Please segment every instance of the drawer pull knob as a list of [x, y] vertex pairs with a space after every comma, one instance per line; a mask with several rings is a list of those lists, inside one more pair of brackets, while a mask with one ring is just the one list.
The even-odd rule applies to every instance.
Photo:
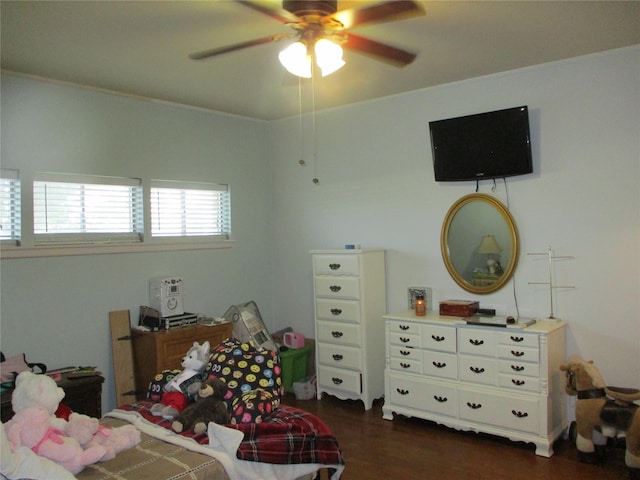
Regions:
[[525, 384], [525, 381], [523, 380], [512, 379], [512, 382], [514, 385], [521, 386]]
[[343, 355], [339, 354], [333, 354], [332, 356], [335, 361], [341, 361], [343, 359]]
[[335, 293], [340, 291], [341, 290], [341, 286], [335, 285], [331, 285], [329, 288], [331, 291]]
[[401, 395], [405, 395], [409, 394], [409, 390], [397, 388], [396, 391]]
[[473, 367], [473, 366], [469, 369], [474, 373], [479, 374], [484, 372], [485, 370], [484, 368], [480, 367]]
[[337, 385], [339, 385], [343, 383], [343, 380], [340, 378], [336, 377], [332, 377], [332, 382]]
[[343, 336], [343, 332], [339, 331], [332, 331], [331, 333], [334, 338], [341, 338]]
[[518, 342], [518, 343], [523, 341], [524, 339], [524, 337], [520, 337], [510, 336], [510, 339], [514, 342]]
[[400, 337], [399, 340], [404, 343], [407, 343], [411, 341], [411, 339], [409, 338], [404, 337]]
[[411, 364], [406, 363], [402, 362], [400, 364], [401, 367], [406, 369], [411, 367]]
[[483, 406], [480, 404], [475, 403], [467, 402], [467, 406], [472, 409], [477, 410], [475, 409], [479, 409]]
[[408, 356], [411, 355], [411, 351], [405, 350], [400, 350], [400, 354], [404, 356]]
[[442, 336], [433, 335], [431, 336], [434, 341], [440, 342], [445, 340], [445, 338], [446, 337]]
[[477, 346], [483, 345], [485, 341], [481, 340], [469, 339], [469, 341], [472, 345]]
[[341, 314], [343, 310], [335, 308], [333, 309], [331, 309], [331, 314], [335, 316], [337, 316]]
[[525, 368], [524, 366], [512, 365], [511, 364], [511, 369], [517, 372], [520, 372], [524, 370]]
[[399, 328], [404, 331], [408, 330], [411, 327], [407, 325], [399, 325]]
[[528, 417], [528, 413], [524, 412], [523, 412], [512, 410], [512, 414], [517, 417], [519, 418], [523, 418]]
[[446, 367], [446, 363], [440, 362], [438, 362], [434, 361], [433, 364], [436, 368], [442, 368]]
[[341, 266], [341, 264], [337, 263], [333, 263], [328, 265], [331, 270], [338, 270]]
[[513, 351], [512, 349], [511, 354], [517, 357], [520, 357], [524, 355], [525, 353], [521, 351]]
[[433, 398], [437, 401], [441, 403], [444, 403], [448, 401], [448, 399], [449, 398], [445, 397], [434, 395]]

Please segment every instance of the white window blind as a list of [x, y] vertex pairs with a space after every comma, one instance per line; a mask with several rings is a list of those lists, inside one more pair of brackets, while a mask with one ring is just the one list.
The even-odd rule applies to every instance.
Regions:
[[143, 237], [143, 212], [141, 180], [127, 178], [45, 173], [39, 173], [34, 176], [33, 192], [34, 208], [34, 236], [36, 245], [53, 244], [76, 244], [81, 243], [92, 244], [141, 242]]
[[230, 212], [230, 197], [228, 185], [193, 182], [181, 182], [158, 180], [151, 180], [151, 237], [188, 237], [205, 236], [220, 239], [229, 239], [231, 231]]
[[21, 192], [19, 174], [18, 170], [6, 169], [0, 169], [0, 239], [1, 243], [19, 245], [21, 236]]

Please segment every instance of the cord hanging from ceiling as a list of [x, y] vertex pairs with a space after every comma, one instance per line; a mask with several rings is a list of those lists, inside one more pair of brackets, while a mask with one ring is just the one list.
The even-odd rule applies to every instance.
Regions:
[[[312, 165], [313, 183], [318, 185], [319, 181], [317, 174], [317, 129], [315, 95], [315, 76], [312, 71], [311, 81], [311, 94], [312, 110], [311, 114], [312, 126], [312, 142], [313, 152]], [[304, 123], [302, 99], [302, 78], [298, 77], [299, 109], [299, 122], [300, 144], [300, 158], [298, 163], [303, 167], [308, 163], [304, 160], [305, 152], [305, 143], [304, 139], [305, 135], [304, 130]], [[314, 67], [312, 63], [312, 70]]]

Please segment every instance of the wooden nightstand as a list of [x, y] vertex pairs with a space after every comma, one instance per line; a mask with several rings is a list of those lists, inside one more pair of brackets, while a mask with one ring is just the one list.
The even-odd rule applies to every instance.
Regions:
[[183, 327], [155, 332], [144, 332], [132, 330], [132, 343], [133, 349], [135, 386], [138, 400], [145, 398], [149, 383], [157, 373], [167, 369], [182, 369], [181, 360], [195, 341], [202, 344], [206, 341], [210, 342], [211, 348], [213, 348], [232, 335], [232, 324], [228, 322], [211, 326], [201, 325]]
[[[62, 403], [66, 405], [74, 412], [82, 413], [95, 418], [100, 418], [102, 414], [102, 385], [105, 378], [99, 375], [77, 378], [70, 378], [64, 373], [61, 380], [57, 382], [58, 386], [62, 388], [65, 392], [65, 396]], [[2, 422], [6, 422], [12, 417], [14, 413], [11, 406], [11, 397], [13, 390], [9, 390], [1, 393], [1, 418]]]

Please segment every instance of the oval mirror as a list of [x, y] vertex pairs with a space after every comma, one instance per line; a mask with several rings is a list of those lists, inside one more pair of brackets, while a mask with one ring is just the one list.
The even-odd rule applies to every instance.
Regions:
[[452, 205], [445, 217], [441, 232], [441, 252], [446, 267], [455, 282], [464, 289], [472, 293], [485, 294], [497, 291], [507, 283], [513, 274], [518, 260], [518, 237], [516, 225], [508, 209], [498, 200], [490, 195], [476, 193], [465, 196]]

